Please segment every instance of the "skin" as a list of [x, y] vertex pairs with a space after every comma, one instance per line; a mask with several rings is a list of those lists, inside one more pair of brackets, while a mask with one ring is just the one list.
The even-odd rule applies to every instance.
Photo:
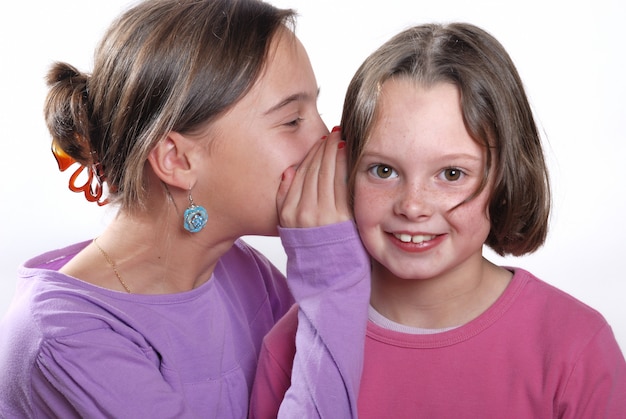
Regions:
[[[248, 93], [227, 112], [200, 132], [190, 136], [172, 132], [156, 146], [150, 155], [146, 167], [150, 195], [146, 211], [132, 214], [121, 211], [98, 238], [98, 243], [116, 264], [117, 270], [133, 293], [160, 294], [187, 291], [208, 281], [219, 258], [243, 235], [275, 235], [279, 221], [286, 227], [307, 227], [347, 220], [350, 214], [345, 191], [334, 191], [335, 187], [346, 188], [338, 179], [345, 179], [346, 167], [338, 133], [330, 135], [317, 110], [318, 86], [305, 49], [293, 34], [285, 29], [272, 42], [269, 59], [264, 71]], [[62, 268], [62, 272], [99, 286], [125, 292], [111, 268], [93, 243], [82, 251]], [[182, 228], [183, 212], [189, 204], [189, 189], [196, 204], [204, 206], [209, 214], [208, 224], [201, 232], [190, 234]]]
[[511, 277], [511, 273], [488, 262], [482, 255], [482, 246], [490, 230], [487, 206], [491, 184], [472, 200], [459, 206], [479, 185], [486, 159], [484, 150], [471, 138], [464, 125], [458, 89], [453, 84], [440, 83], [427, 88], [406, 79], [391, 79], [383, 84], [380, 105], [380, 112], [356, 173], [354, 215], [364, 244], [372, 258], [372, 305], [382, 314], [399, 323], [420, 328], [441, 328], [458, 326], [471, 320], [486, 310], [504, 290]]
[[204, 196], [203, 204], [214, 217], [214, 224], [233, 239], [245, 234], [276, 235], [279, 222], [275, 198], [284, 173], [288, 168], [299, 166], [308, 152], [328, 131], [317, 110], [318, 86], [308, 57], [302, 44], [289, 33], [284, 32], [280, 39], [265, 72], [247, 95], [223, 117], [211, 125], [205, 147], [198, 159], [200, 177], [192, 192]]

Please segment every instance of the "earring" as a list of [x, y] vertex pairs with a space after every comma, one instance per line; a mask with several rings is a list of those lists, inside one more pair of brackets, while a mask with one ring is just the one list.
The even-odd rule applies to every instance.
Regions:
[[192, 233], [198, 232], [202, 230], [206, 224], [208, 219], [208, 214], [205, 208], [201, 206], [196, 205], [193, 201], [190, 189], [189, 194], [189, 207], [185, 210], [184, 215], [184, 229]]

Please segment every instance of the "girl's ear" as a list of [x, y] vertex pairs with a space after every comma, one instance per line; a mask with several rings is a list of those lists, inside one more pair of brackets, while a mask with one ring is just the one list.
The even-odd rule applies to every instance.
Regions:
[[148, 156], [148, 161], [153, 171], [159, 179], [165, 183], [182, 189], [187, 190], [195, 184], [195, 177], [194, 171], [190, 162], [190, 155], [196, 146], [196, 142], [179, 133], [172, 131], [152, 149]]

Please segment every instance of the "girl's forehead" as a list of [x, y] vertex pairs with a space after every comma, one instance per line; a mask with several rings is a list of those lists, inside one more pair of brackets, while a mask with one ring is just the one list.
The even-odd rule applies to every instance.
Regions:
[[388, 163], [405, 164], [428, 164], [439, 165], [443, 162], [468, 165], [475, 169], [486, 164], [488, 160], [487, 154], [488, 150], [483, 144], [472, 137], [467, 128], [461, 106], [459, 88], [455, 85], [445, 82], [428, 86], [402, 79], [391, 80], [382, 86], [378, 109], [369, 131], [369, 135], [362, 146], [361, 153], [367, 160], [374, 158], [389, 159]]
[[426, 86], [402, 79], [392, 79], [383, 84], [378, 101], [377, 108], [371, 131], [373, 135], [383, 136], [383, 133], [393, 132], [397, 135], [402, 132], [418, 134], [424, 136], [444, 137], [452, 135], [465, 136], [467, 132], [461, 107], [460, 94], [457, 87], [449, 83], [440, 83], [430, 86]]

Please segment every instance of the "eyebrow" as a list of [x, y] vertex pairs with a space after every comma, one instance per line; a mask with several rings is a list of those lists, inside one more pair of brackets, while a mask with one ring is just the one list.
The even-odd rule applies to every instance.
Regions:
[[[439, 156], [437, 156], [437, 159], [450, 160], [463, 160], [475, 162], [479, 162], [483, 158], [478, 156], [472, 155], [465, 153], [452, 153]], [[367, 158], [368, 159], [374, 159], [385, 160], [389, 158], [384, 152], [380, 152], [377, 150], [364, 150], [361, 156], [361, 159]]]
[[452, 154], [448, 154], [443, 156], [447, 159], [456, 160], [460, 159], [467, 160], [476, 161], [480, 161], [482, 158], [482, 156], [477, 156], [469, 154], [463, 153], [456, 153]]
[[[299, 92], [291, 95], [285, 98], [277, 104], [273, 106], [263, 114], [268, 115], [286, 106], [291, 103], [298, 101], [304, 101], [312, 99], [311, 95], [307, 93], [303, 92]], [[316, 92], [315, 99], [319, 98], [320, 91], [319, 86]]]

